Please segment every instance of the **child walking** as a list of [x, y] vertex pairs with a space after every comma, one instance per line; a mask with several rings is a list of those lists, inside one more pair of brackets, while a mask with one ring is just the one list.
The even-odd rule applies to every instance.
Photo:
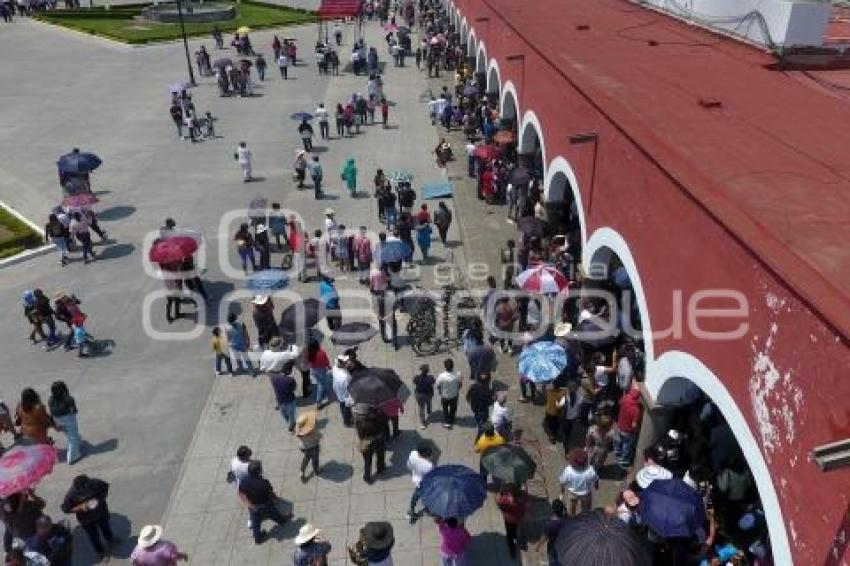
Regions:
[[230, 374], [235, 377], [236, 375], [233, 369], [231, 360], [227, 353], [228, 351], [228, 346], [223, 336], [219, 327], [215, 327], [212, 331], [211, 349], [214, 353], [215, 357], [215, 372], [218, 377], [224, 374], [222, 370], [222, 361]]
[[302, 483], [306, 483], [309, 479], [305, 474], [308, 464], [311, 462], [314, 476], [318, 477], [320, 468], [319, 461], [320, 443], [323, 435], [316, 429], [316, 421], [317, 415], [315, 411], [309, 411], [297, 417], [296, 424], [296, 433], [299, 443], [299, 447], [303, 455], [300, 468], [301, 474], [300, 478]]

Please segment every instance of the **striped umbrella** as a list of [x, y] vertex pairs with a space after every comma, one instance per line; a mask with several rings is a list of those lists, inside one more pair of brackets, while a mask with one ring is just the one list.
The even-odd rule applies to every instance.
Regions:
[[552, 266], [548, 265], [543, 265], [525, 270], [516, 277], [516, 282], [518, 286], [525, 290], [543, 294], [558, 293], [567, 288], [569, 284], [569, 280], [560, 272]]
[[556, 551], [559, 564], [581, 566], [650, 566], [653, 562], [646, 542], [616, 516], [607, 516], [598, 510], [584, 513], [564, 523], [556, 539]]

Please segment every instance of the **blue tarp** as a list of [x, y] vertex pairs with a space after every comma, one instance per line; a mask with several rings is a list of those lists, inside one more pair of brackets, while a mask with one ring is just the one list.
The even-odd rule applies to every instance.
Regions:
[[435, 181], [436, 182], [428, 183], [423, 185], [421, 191], [423, 199], [432, 199], [450, 197], [453, 195], [453, 187], [451, 183], [445, 180]]

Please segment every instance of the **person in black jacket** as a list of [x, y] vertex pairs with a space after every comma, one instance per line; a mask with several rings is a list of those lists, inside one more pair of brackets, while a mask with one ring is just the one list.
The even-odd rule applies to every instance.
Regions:
[[267, 295], [257, 295], [253, 300], [253, 320], [257, 329], [258, 335], [257, 342], [262, 350], [267, 349], [272, 338], [279, 335], [279, 329], [274, 316], [274, 306], [271, 298]]
[[364, 481], [371, 485], [374, 481], [372, 474], [372, 461], [376, 456], [376, 474], [380, 475], [385, 470], [386, 432], [388, 421], [387, 417], [373, 407], [363, 404], [356, 404], [352, 409], [354, 416], [354, 424], [359, 441], [358, 448], [363, 456], [364, 466]]
[[470, 386], [466, 395], [466, 399], [470, 406], [478, 429], [476, 439], [482, 434], [484, 425], [488, 422], [489, 414], [489, 408], [493, 401], [493, 397], [489, 381], [489, 374], [482, 374], [479, 379], [475, 380]]
[[72, 565], [73, 543], [73, 536], [65, 525], [61, 523], [53, 523], [48, 515], [42, 515], [36, 521], [36, 533], [26, 541], [26, 550], [35, 552], [45, 557], [51, 566], [68, 566]]
[[53, 346], [58, 340], [54, 315], [56, 315], [51, 305], [50, 300], [46, 297], [41, 289], [35, 289], [33, 292], [35, 299], [35, 311], [42, 323], [46, 325], [48, 330], [48, 334], [46, 339], [47, 347]]
[[72, 485], [67, 493], [61, 506], [62, 511], [67, 514], [74, 513], [80, 525], [86, 532], [98, 556], [98, 560], [103, 560], [106, 556], [106, 550], [103, 543], [102, 538], [109, 544], [113, 543], [115, 539], [109, 523], [110, 515], [106, 499], [108, 494], [109, 484], [102, 480], [78, 474], [73, 480]]

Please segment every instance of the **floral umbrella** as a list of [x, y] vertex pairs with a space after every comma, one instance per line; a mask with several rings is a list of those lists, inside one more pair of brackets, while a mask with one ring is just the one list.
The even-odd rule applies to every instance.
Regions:
[[35, 486], [43, 477], [52, 472], [53, 467], [57, 460], [56, 451], [52, 446], [44, 444], [15, 446], [4, 453], [0, 460], [0, 497], [4, 498]]

